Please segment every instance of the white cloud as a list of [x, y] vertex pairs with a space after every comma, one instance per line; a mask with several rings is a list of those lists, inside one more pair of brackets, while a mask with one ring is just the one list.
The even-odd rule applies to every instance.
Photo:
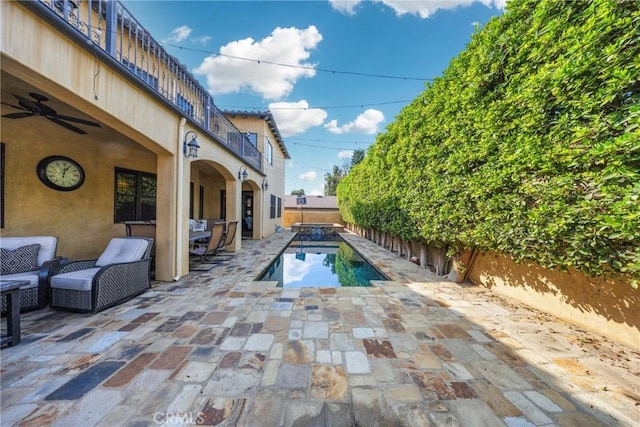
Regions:
[[[421, 18], [427, 18], [441, 9], [453, 9], [459, 7], [467, 7], [476, 2], [484, 4], [487, 7], [493, 7], [504, 10], [507, 0], [410, 0], [372, 0], [375, 2], [381, 3], [394, 10], [397, 16], [401, 16], [407, 14], [419, 16]], [[328, 0], [332, 8], [346, 15], [354, 15], [356, 7], [361, 3], [361, 0]]]
[[315, 182], [315, 181], [317, 177], [317, 173], [314, 171], [311, 171], [303, 173], [298, 177], [301, 179], [305, 181]]
[[163, 42], [168, 43], [178, 43], [182, 42], [187, 39], [190, 34], [192, 29], [187, 26], [182, 26], [175, 28], [167, 39], [163, 40]]
[[286, 137], [302, 133], [312, 127], [321, 125], [329, 114], [324, 110], [315, 108], [309, 109], [309, 104], [305, 99], [297, 102], [277, 102], [269, 104], [269, 108], [276, 121], [279, 130], [283, 137]]
[[[214, 94], [220, 94], [247, 91], [259, 94], [265, 99], [279, 99], [290, 93], [298, 79], [314, 77], [317, 72], [312, 68], [316, 65], [305, 61], [323, 38], [315, 26], [310, 26], [306, 29], [276, 27], [269, 36], [259, 41], [249, 38], [231, 42], [220, 48], [220, 55], [212, 55], [204, 59], [202, 63], [194, 69], [194, 74], [205, 75], [209, 89]], [[264, 61], [295, 66], [291, 67], [269, 64]], [[237, 58], [253, 59], [250, 61]]]
[[337, 11], [346, 15], [355, 15], [355, 9], [361, 2], [361, 0], [328, 0], [331, 7]]
[[341, 159], [348, 159], [352, 157], [354, 152], [354, 150], [340, 150], [337, 155], [338, 158]]
[[352, 133], [373, 134], [378, 133], [378, 125], [384, 121], [384, 114], [378, 110], [372, 109], [368, 109], [361, 114], [353, 121], [339, 127], [336, 119], [332, 120], [324, 126], [327, 131], [331, 133], [338, 134]]
[[193, 37], [192, 40], [195, 43], [205, 45], [209, 42], [208, 41], [212, 39], [212, 37], [210, 36], [200, 36], [196, 37]]
[[311, 190], [309, 194], [310, 195], [316, 196], [320, 195], [324, 195], [324, 186], [319, 189], [317, 188]]

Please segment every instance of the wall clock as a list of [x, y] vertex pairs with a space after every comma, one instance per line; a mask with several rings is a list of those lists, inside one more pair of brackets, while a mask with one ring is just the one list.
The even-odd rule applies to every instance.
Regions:
[[61, 156], [50, 156], [41, 160], [37, 166], [37, 174], [40, 180], [47, 186], [55, 190], [62, 191], [71, 191], [79, 188], [84, 183], [85, 177], [84, 171], [79, 163], [67, 157]]

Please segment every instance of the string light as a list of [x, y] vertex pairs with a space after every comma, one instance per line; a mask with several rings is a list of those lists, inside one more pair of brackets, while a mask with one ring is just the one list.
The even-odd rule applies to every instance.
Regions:
[[401, 80], [424, 81], [433, 81], [433, 78], [426, 78], [388, 75], [369, 73], [354, 72], [352, 71], [336, 70], [320, 68], [310, 66], [287, 64], [265, 60], [242, 57], [218, 53], [201, 49], [190, 48], [178, 45], [175, 45], [167, 43], [159, 43], [169, 47], [173, 47], [182, 50], [187, 50], [222, 57], [251, 62], [258, 64], [268, 64], [283, 67], [310, 70], [334, 74], [339, 74], [352, 75], [364, 77], [368, 77]]

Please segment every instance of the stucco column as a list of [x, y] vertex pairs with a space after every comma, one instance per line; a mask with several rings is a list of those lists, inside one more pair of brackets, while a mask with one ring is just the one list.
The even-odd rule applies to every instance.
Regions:
[[175, 157], [170, 155], [159, 155], [157, 158], [157, 183], [156, 206], [156, 248], [155, 279], [162, 281], [172, 281], [176, 274], [175, 268], [176, 250], [176, 192], [176, 164]]
[[[270, 202], [269, 197], [264, 189], [261, 188], [259, 192], [260, 196], [260, 203], [256, 203], [256, 207], [255, 218], [258, 219], [257, 229], [257, 237], [255, 234], [254, 237], [255, 238], [261, 239], [265, 237], [265, 231], [266, 226], [264, 225], [268, 222], [267, 215], [267, 211], [266, 204]], [[254, 223], [254, 227], [256, 226]]]
[[236, 232], [236, 236], [233, 243], [227, 246], [225, 250], [232, 251], [237, 251], [241, 248], [242, 226], [241, 219], [242, 205], [242, 180], [231, 179], [226, 181], [227, 209], [227, 222], [238, 221], [238, 227]]

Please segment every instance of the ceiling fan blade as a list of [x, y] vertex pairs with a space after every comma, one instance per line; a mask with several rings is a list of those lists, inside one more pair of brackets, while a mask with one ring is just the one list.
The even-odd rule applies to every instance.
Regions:
[[14, 96], [19, 102], [20, 106], [24, 107], [26, 109], [34, 111], [38, 111], [40, 109], [40, 105], [39, 104], [28, 99], [14, 94]]
[[25, 108], [11, 104], [3, 102], [0, 102], [1, 104], [9, 106], [16, 109], [23, 110], [24, 112]]
[[32, 117], [34, 114], [30, 112], [25, 112], [21, 113], [12, 113], [1, 116], [4, 117], [12, 119], [17, 119], [29, 117]]
[[87, 132], [70, 124], [56, 118], [47, 116], [46, 118], [53, 122], [70, 130], [80, 134], [87, 134]]
[[60, 114], [56, 115], [55, 114], [55, 118], [73, 122], [90, 126], [98, 127], [102, 126], [98, 123], [91, 121], [69, 116], [63, 115], [58, 115]]

